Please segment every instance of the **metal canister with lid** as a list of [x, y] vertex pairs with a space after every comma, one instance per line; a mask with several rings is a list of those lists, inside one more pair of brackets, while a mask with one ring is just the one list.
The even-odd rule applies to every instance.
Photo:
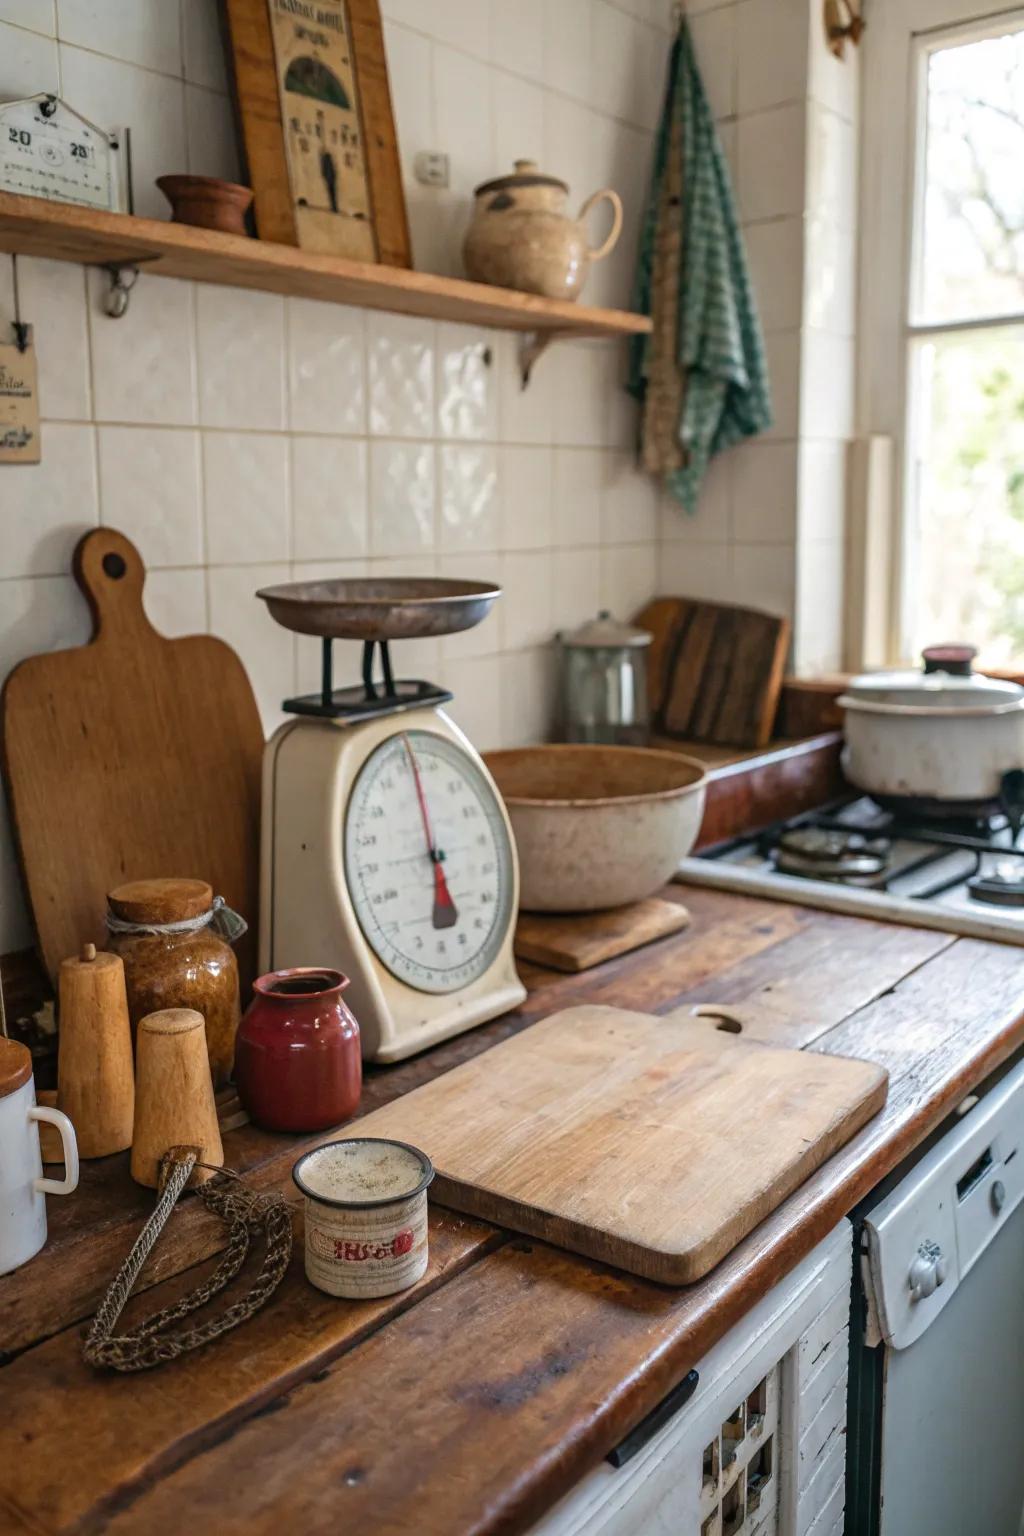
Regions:
[[615, 619], [606, 609], [576, 629], [556, 636], [561, 658], [560, 712], [562, 740], [570, 742], [622, 745], [645, 745], [649, 737], [649, 714], [646, 669], [647, 649], [653, 639], [649, 632]]

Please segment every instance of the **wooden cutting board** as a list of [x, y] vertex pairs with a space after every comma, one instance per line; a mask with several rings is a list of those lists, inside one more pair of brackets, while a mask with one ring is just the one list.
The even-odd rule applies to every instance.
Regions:
[[79, 951], [84, 941], [103, 942], [107, 891], [126, 880], [164, 876], [203, 877], [251, 924], [237, 948], [244, 985], [253, 976], [258, 909], [259, 810], [263, 732], [250, 681], [237, 655], [223, 642], [207, 635], [167, 640], [151, 626], [141, 606], [145, 570], [138, 552], [124, 534], [101, 527], [86, 534], [75, 550], [73, 570], [93, 615], [93, 639], [85, 646], [28, 658], [10, 672], [1, 699], [3, 764], [18, 848], [41, 956], [54, 979], [61, 959]]
[[658, 598], [636, 616], [637, 625], [652, 632], [649, 687], [652, 718], [665, 734], [691, 740], [751, 747], [763, 746], [770, 738], [781, 688], [790, 632], [789, 620], [781, 616], [726, 604], [695, 601], [687, 598]]
[[519, 913], [513, 946], [517, 957], [569, 973], [577, 973], [684, 929], [691, 922], [687, 909], [679, 903], [653, 897], [613, 909], [575, 914]]
[[686, 1016], [663, 1018], [590, 1005], [559, 1012], [361, 1120], [345, 1134], [393, 1137], [421, 1147], [433, 1159], [438, 1175], [431, 1193], [441, 1203], [666, 1284], [689, 1284], [705, 1274], [885, 1104], [887, 1072], [872, 1063], [751, 1043]]

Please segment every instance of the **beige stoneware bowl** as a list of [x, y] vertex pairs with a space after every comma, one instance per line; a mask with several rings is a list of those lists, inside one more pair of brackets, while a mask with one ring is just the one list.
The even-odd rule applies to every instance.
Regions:
[[520, 907], [529, 911], [576, 912], [606, 909], [643, 899], [661, 888], [693, 846], [703, 817], [706, 773], [701, 762], [674, 753], [652, 749], [595, 745], [545, 745], [487, 753], [485, 760], [508, 809], [518, 848], [521, 884]]

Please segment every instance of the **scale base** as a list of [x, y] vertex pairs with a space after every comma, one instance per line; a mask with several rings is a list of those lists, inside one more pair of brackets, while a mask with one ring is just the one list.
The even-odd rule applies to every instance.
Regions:
[[321, 692], [284, 700], [281, 708], [288, 713], [324, 718], [363, 721], [422, 707], [430, 707], [449, 702], [453, 695], [442, 687], [420, 680], [400, 680], [392, 683], [390, 692], [376, 684], [370, 693], [362, 684], [334, 690], [326, 699]]

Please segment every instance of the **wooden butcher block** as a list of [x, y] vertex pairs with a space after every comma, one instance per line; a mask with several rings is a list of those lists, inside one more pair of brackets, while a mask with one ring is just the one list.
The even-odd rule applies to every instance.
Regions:
[[167, 640], [152, 627], [142, 609], [144, 566], [137, 550], [122, 533], [101, 527], [86, 534], [76, 547], [73, 570], [93, 615], [94, 637], [84, 646], [29, 658], [12, 670], [2, 694], [3, 762], [19, 853], [41, 954], [53, 978], [62, 959], [79, 952], [84, 941], [104, 943], [106, 894], [113, 886], [138, 878], [183, 876], [206, 879], [251, 925], [237, 947], [242, 979], [252, 979], [258, 911], [259, 808], [263, 733], [247, 672], [229, 645], [208, 635]]
[[430, 1195], [439, 1202], [663, 1283], [683, 1285], [701, 1278], [884, 1105], [888, 1074], [872, 1063], [748, 1042], [689, 1017], [660, 1018], [598, 1006], [580, 1006], [554, 1015], [359, 1121], [347, 1134], [398, 1138], [426, 1150], [438, 1172]]

